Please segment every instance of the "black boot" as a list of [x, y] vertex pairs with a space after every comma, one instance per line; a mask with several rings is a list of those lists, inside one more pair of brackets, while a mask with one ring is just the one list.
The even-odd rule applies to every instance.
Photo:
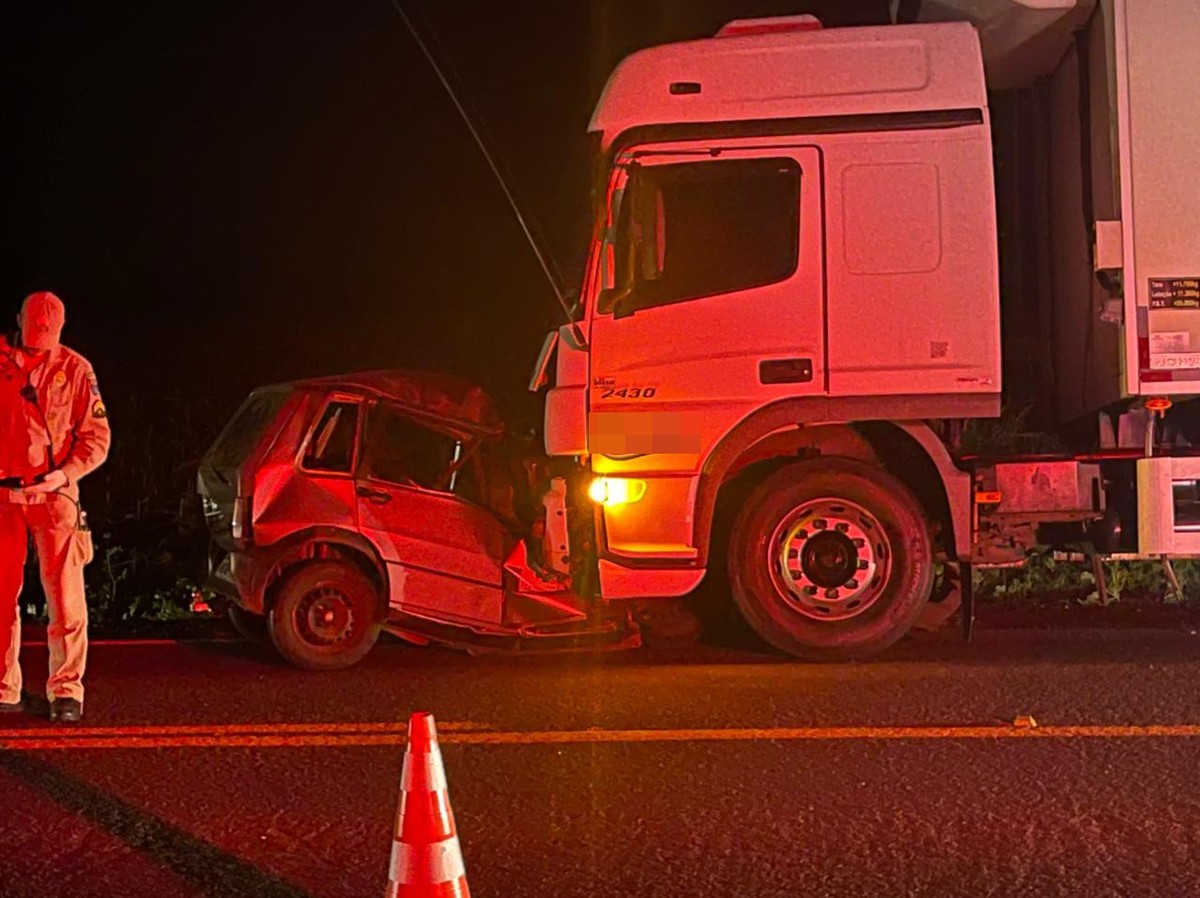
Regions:
[[82, 703], [76, 699], [64, 697], [53, 698], [50, 707], [50, 718], [51, 722], [68, 723], [80, 722], [82, 716]]

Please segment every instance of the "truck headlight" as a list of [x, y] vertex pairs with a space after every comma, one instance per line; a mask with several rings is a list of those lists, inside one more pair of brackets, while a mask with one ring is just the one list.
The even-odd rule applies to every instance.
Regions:
[[647, 483], [642, 480], [626, 478], [600, 477], [592, 481], [589, 487], [589, 496], [594, 502], [608, 507], [637, 502], [643, 498], [647, 490]]

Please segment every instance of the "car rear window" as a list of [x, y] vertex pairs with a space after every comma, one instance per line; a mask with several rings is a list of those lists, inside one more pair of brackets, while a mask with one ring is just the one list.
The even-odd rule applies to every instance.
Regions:
[[283, 390], [268, 390], [251, 394], [218, 437], [208, 454], [207, 461], [212, 466], [222, 468], [232, 468], [240, 466], [259, 442], [265, 431], [275, 420], [289, 393]]

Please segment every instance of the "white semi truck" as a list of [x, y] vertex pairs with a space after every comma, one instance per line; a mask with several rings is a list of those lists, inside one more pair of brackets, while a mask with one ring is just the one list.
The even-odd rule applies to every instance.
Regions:
[[[567, 502], [560, 517], [591, 515], [594, 557], [572, 550], [566, 530], [551, 534], [551, 562], [565, 573], [591, 564], [606, 602], [682, 596], [714, 571], [726, 574], [737, 606], [765, 640], [803, 658], [861, 658], [887, 647], [909, 630], [932, 594], [938, 562], [960, 580], [969, 623], [971, 568], [1018, 564], [1037, 546], [1156, 560], [1200, 555], [1200, 458], [1163, 419], [1167, 409], [1184, 421], [1187, 400], [1200, 392], [1200, 14], [1191, 0], [926, 0], [913, 24], [828, 30], [808, 16], [733, 22], [713, 38], [646, 49], [624, 60], [609, 79], [590, 123], [597, 155], [596, 218], [577, 319], [548, 338], [532, 385], [547, 386], [544, 446], [550, 455], [577, 459], [590, 477], [594, 512]], [[1002, 375], [1062, 425], [1078, 451], [1053, 456], [966, 460], [958, 450], [964, 422], [1000, 416]]]

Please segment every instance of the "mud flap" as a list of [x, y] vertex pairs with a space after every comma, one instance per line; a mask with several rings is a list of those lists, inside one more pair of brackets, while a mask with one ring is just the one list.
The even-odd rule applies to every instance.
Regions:
[[963, 606], [963, 594], [961, 584], [962, 565], [955, 566], [950, 562], [943, 562], [942, 580], [935, 588], [934, 594], [924, 606], [911, 630], [933, 633], [942, 629]]
[[973, 566], [967, 562], [961, 562], [960, 567], [961, 589], [961, 635], [966, 642], [972, 639], [975, 620], [975, 602], [973, 580]]

